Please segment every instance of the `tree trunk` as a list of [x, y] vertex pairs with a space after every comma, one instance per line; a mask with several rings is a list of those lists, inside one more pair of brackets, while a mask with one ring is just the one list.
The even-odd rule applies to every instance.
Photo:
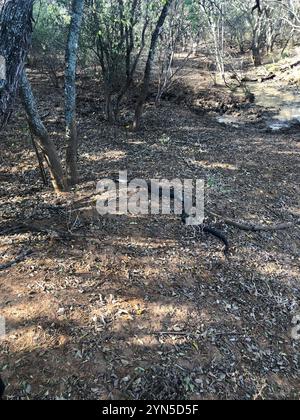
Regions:
[[258, 67], [262, 65], [263, 46], [266, 42], [266, 37], [265, 18], [265, 14], [263, 15], [259, 15], [257, 19], [257, 21], [253, 30], [253, 36], [251, 49], [252, 51], [252, 55], [255, 68], [256, 67]]
[[0, 92], [0, 119], [2, 123], [6, 123], [13, 110], [14, 100], [17, 94], [18, 88], [28, 51], [31, 45], [32, 27], [32, 12], [34, 0], [8, 0], [4, 2], [0, 0], [0, 55], [6, 60], [6, 76]]
[[67, 188], [62, 165], [55, 147], [49, 136], [48, 132], [41, 119], [38, 111], [36, 102], [29, 82], [24, 70], [23, 72], [20, 87], [21, 98], [27, 115], [31, 131], [36, 136], [38, 145], [41, 149], [46, 159], [52, 179], [52, 183], [55, 190], [57, 192], [65, 191]]
[[68, 181], [70, 185], [75, 185], [78, 181], [78, 166], [77, 162], [78, 146], [77, 126], [76, 117], [76, 78], [77, 56], [78, 47], [81, 25], [83, 16], [84, 0], [73, 0], [72, 7], [72, 15], [66, 51], [65, 91], [65, 107], [66, 129], [67, 150], [66, 153], [66, 165]]
[[260, 67], [262, 64], [262, 59], [261, 52], [259, 47], [253, 47], [252, 49], [252, 53], [254, 65], [256, 67]]
[[155, 29], [152, 35], [150, 47], [147, 61], [144, 76], [144, 78], [141, 90], [140, 96], [137, 103], [135, 114], [134, 129], [137, 130], [140, 128], [142, 113], [143, 115], [144, 106], [149, 90], [150, 81], [153, 64], [154, 59], [158, 41], [159, 37], [173, 0], [166, 0], [165, 4], [163, 8]]

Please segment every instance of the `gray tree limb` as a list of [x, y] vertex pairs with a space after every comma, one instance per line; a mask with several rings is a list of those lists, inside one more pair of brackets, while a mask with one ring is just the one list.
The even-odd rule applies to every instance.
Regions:
[[76, 119], [76, 77], [77, 55], [79, 39], [84, 7], [84, 0], [73, 0], [72, 7], [72, 15], [66, 51], [65, 89], [65, 108], [66, 130], [67, 147], [66, 158], [66, 164], [68, 181], [72, 186], [78, 182], [77, 156], [78, 148], [77, 124]]

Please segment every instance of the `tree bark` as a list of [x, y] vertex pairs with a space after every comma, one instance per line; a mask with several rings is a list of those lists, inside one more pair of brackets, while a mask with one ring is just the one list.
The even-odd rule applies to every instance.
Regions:
[[151, 38], [151, 42], [147, 61], [145, 69], [144, 77], [142, 86], [140, 96], [137, 103], [135, 114], [134, 129], [139, 130], [145, 102], [148, 94], [152, 69], [159, 37], [160, 34], [168, 14], [171, 5], [174, 0], [166, 0], [166, 1], [159, 18], [154, 31]]
[[6, 64], [6, 77], [3, 81], [3, 85], [0, 92], [0, 119], [3, 124], [7, 122], [12, 112], [15, 98], [17, 94], [18, 88], [28, 51], [31, 45], [32, 29], [32, 13], [33, 5], [35, 0], [8, 0], [4, 1], [0, 1], [0, 56], [4, 57]]
[[24, 70], [21, 77], [20, 91], [21, 97], [27, 116], [31, 131], [36, 136], [38, 145], [44, 153], [51, 176], [53, 186], [56, 192], [67, 191], [67, 186], [65, 180], [63, 168], [59, 156], [55, 147], [49, 136], [48, 132], [40, 117], [37, 106], [30, 83]]
[[252, 47], [252, 55], [255, 68], [256, 67], [260, 67], [262, 64], [262, 59], [261, 52], [259, 47]]
[[253, 31], [252, 48], [251, 46], [252, 51], [252, 55], [255, 68], [256, 67], [258, 67], [262, 65], [262, 47], [264, 43], [265, 39], [265, 15], [259, 14], [254, 28]]
[[76, 116], [76, 78], [77, 56], [78, 46], [84, 6], [84, 0], [73, 0], [72, 7], [72, 15], [66, 51], [65, 91], [65, 108], [66, 130], [67, 149], [66, 154], [66, 165], [68, 181], [70, 185], [75, 185], [78, 181], [78, 161], [77, 163], [78, 145], [77, 127]]

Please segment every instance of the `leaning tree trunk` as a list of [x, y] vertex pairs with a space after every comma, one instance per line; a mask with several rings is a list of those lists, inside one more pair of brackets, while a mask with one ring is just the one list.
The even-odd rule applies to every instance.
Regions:
[[66, 163], [68, 181], [70, 185], [75, 185], [78, 181], [78, 169], [77, 165], [78, 143], [76, 113], [76, 75], [77, 57], [78, 45], [83, 14], [84, 0], [73, 0], [72, 9], [72, 15], [66, 52], [65, 90], [65, 99], [66, 135], [67, 142]]
[[19, 84], [28, 52], [31, 44], [32, 28], [32, 13], [33, 5], [35, 0], [0, 0], [0, 54], [4, 59], [6, 63], [6, 78], [2, 82], [0, 93], [0, 120], [2, 124], [6, 123], [13, 110], [14, 100], [17, 94]]
[[144, 108], [144, 106], [149, 90], [150, 81], [152, 69], [159, 37], [173, 0], [166, 0], [166, 1], [159, 18], [154, 31], [152, 35], [150, 47], [147, 61], [144, 76], [144, 78], [141, 90], [140, 96], [137, 103], [135, 114], [134, 129], [137, 130], [140, 128], [141, 120]]
[[38, 145], [42, 150], [48, 165], [51, 176], [53, 186], [56, 192], [65, 191], [67, 187], [65, 180], [63, 168], [61, 162], [54, 144], [50, 138], [48, 132], [41, 119], [38, 111], [36, 102], [29, 82], [24, 70], [23, 72], [20, 87], [21, 99], [27, 114], [28, 122], [32, 133], [36, 136]]

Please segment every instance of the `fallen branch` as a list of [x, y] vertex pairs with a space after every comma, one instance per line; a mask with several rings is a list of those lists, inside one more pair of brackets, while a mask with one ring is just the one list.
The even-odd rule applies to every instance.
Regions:
[[269, 74], [268, 76], [264, 77], [262, 77], [260, 81], [261, 81], [261, 83], [272, 80], [276, 78], [276, 75], [273, 73]]
[[31, 250], [26, 250], [19, 254], [14, 260], [4, 264], [0, 264], [0, 271], [6, 270], [7, 269], [25, 260], [28, 256], [32, 254], [34, 252]]
[[300, 221], [295, 222], [285, 223], [274, 225], [267, 226], [263, 225], [253, 224], [249, 224], [235, 221], [235, 220], [227, 218], [223, 216], [210, 211], [206, 211], [208, 215], [223, 220], [224, 223], [228, 225], [244, 231], [259, 232], [269, 232], [286, 230], [295, 227], [299, 222]]
[[300, 65], [300, 61], [298, 61], [290, 65], [291, 70], [292, 69]]
[[297, 62], [290, 64], [281, 68], [281, 72], [285, 72], [296, 67], [300, 65], [300, 61], [297, 61]]
[[247, 76], [246, 76], [240, 80], [242, 81], [240, 82], [245, 83], [255, 83], [259, 81], [259, 79], [257, 78], [253, 79], [255, 78], [251, 78]]

